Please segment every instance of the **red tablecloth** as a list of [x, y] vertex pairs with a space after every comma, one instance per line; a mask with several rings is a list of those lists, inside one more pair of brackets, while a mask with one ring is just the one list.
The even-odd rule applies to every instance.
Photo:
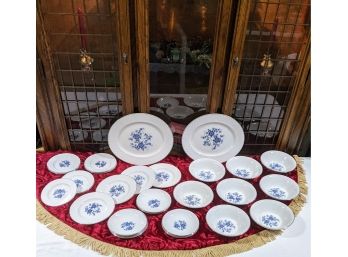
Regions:
[[[82, 225], [78, 224], [71, 219], [69, 215], [69, 208], [72, 202], [82, 194], [78, 194], [72, 201], [64, 205], [56, 207], [50, 207], [43, 204], [40, 198], [40, 194], [45, 185], [49, 182], [63, 176], [50, 173], [46, 166], [47, 161], [53, 156], [68, 151], [58, 151], [54, 152], [37, 153], [37, 164], [36, 189], [37, 199], [45, 209], [71, 227], [98, 240], [119, 246], [133, 249], [150, 250], [184, 250], [197, 249], [222, 244], [229, 243], [256, 233], [264, 229], [251, 220], [251, 228], [243, 235], [238, 237], [232, 238], [223, 237], [211, 231], [205, 221], [205, 215], [210, 208], [216, 205], [226, 203], [219, 198], [215, 190], [217, 182], [208, 184], [214, 192], [214, 199], [212, 203], [206, 207], [201, 209], [189, 209], [197, 215], [200, 221], [200, 227], [198, 231], [194, 236], [184, 239], [175, 239], [165, 234], [161, 226], [161, 220], [164, 213], [153, 215], [147, 215], [149, 224], [148, 228], [142, 236], [134, 239], [121, 239], [112, 235], [107, 228], [107, 221], [92, 225]], [[181, 181], [194, 180], [188, 170], [189, 165], [192, 160], [188, 157], [176, 156], [168, 156], [160, 162], [173, 164], [179, 168], [182, 173]], [[132, 165], [119, 160], [117, 166], [112, 172], [101, 174], [93, 174], [95, 179], [95, 185], [87, 192], [93, 192], [100, 181], [109, 176], [119, 174], [124, 170]], [[261, 176], [250, 181], [256, 188], [258, 195], [255, 201], [268, 198], [261, 190], [258, 184], [260, 180], [263, 176], [274, 173], [263, 166], [264, 170]], [[135, 204], [136, 196], [133, 196], [130, 200], [122, 204], [117, 205], [114, 212], [126, 208], [137, 208]], [[93, 153], [91, 152], [72, 152], [81, 158], [81, 163], [80, 169], [83, 169], [84, 160]], [[175, 201], [172, 194], [174, 187], [165, 189], [172, 197], [172, 204], [170, 209], [181, 208], [185, 208]], [[285, 175], [297, 181], [297, 172], [295, 170]], [[240, 207], [249, 214], [249, 209], [252, 204]], [[223, 179], [233, 177], [227, 170]], [[259, 161], [259, 156], [250, 156], [253, 158]], [[291, 201], [282, 201], [287, 205]]]

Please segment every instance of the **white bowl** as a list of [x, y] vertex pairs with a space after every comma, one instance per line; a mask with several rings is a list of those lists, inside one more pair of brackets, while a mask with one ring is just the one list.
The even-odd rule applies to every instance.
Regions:
[[154, 170], [146, 166], [133, 166], [126, 169], [121, 174], [126, 175], [132, 177], [136, 183], [136, 194], [140, 194], [139, 193], [152, 187], [154, 183], [155, 179], [155, 175]]
[[291, 200], [298, 196], [298, 195], [300, 191], [298, 184], [292, 179], [288, 177], [282, 175], [272, 174], [273, 175], [268, 175], [262, 178], [259, 183], [260, 187], [264, 193], [273, 198], [280, 200]]
[[221, 235], [229, 237], [233, 237], [241, 235], [248, 231], [250, 227], [250, 219], [248, 215], [244, 211], [237, 207], [223, 204], [224, 205], [218, 205], [213, 207], [207, 212], [206, 217], [206, 221], [209, 227], [215, 232]]
[[245, 179], [252, 179], [257, 177], [261, 175], [263, 170], [261, 164], [257, 161], [252, 158], [243, 156], [237, 156], [230, 159], [226, 162], [226, 167], [229, 172], [235, 176]]
[[136, 202], [137, 207], [144, 212], [151, 214], [155, 214], [160, 213], [165, 211], [170, 207], [171, 203], [171, 198], [169, 194], [165, 191], [160, 189], [147, 189], [138, 195]]
[[162, 219], [162, 227], [163, 229], [168, 235], [179, 238], [184, 238], [189, 237], [193, 235], [198, 231], [199, 227], [199, 220], [197, 216], [192, 212], [188, 210], [184, 209], [173, 209], [165, 214]]
[[50, 158], [47, 163], [47, 167], [50, 172], [57, 174], [64, 174], [71, 171], [76, 170], [77, 170], [80, 165], [80, 159], [77, 155], [69, 153], [61, 153], [63, 154], [58, 154]]
[[189, 168], [191, 175], [195, 178], [204, 182], [212, 182], [217, 181], [224, 177], [225, 173], [225, 167], [219, 162], [213, 159], [205, 158], [200, 158], [202, 159], [197, 159], [190, 163]]
[[238, 205], [243, 205], [248, 204], [252, 202], [256, 199], [257, 195], [257, 194], [256, 190], [252, 184], [248, 182], [241, 179], [233, 178], [227, 178], [229, 179], [225, 179], [218, 183], [216, 190], [217, 193], [220, 198], [228, 203]]
[[192, 181], [186, 181], [179, 184], [174, 188], [173, 195], [176, 201], [182, 205], [186, 207], [193, 208], [201, 208], [205, 207], [210, 204], [213, 200], [214, 196], [213, 192], [211, 188], [205, 184], [201, 182], [190, 180]]
[[284, 173], [292, 171], [296, 168], [296, 162], [294, 158], [290, 155], [284, 152], [272, 150], [270, 151], [264, 152], [261, 156], [261, 163], [269, 169], [276, 172]]
[[107, 221], [107, 225], [111, 233], [116, 236], [122, 238], [131, 238], [139, 236], [147, 229], [148, 223], [147, 219], [145, 214], [137, 209], [127, 208], [128, 209], [123, 209], [114, 213]]
[[53, 207], [62, 205], [68, 202], [74, 198], [76, 194], [77, 190], [77, 188], [75, 184], [72, 180], [64, 178], [60, 178], [62, 179], [56, 179], [50, 182], [45, 186], [41, 192], [41, 199], [43, 203], [49, 206], [53, 206]]
[[179, 106], [175, 106], [169, 107], [166, 111], [166, 113], [169, 117], [177, 119], [183, 119], [190, 115], [194, 113], [194, 110], [189, 107], [185, 106], [183, 106], [177, 105]]
[[165, 188], [170, 187], [175, 185], [180, 181], [181, 177], [181, 172], [178, 168], [173, 165], [166, 163], [159, 163], [149, 166], [149, 168], [153, 169], [155, 173], [155, 180], [153, 186], [156, 187], [161, 188]]
[[86, 171], [82, 170], [78, 170], [67, 173], [61, 178], [64, 178], [72, 180], [76, 185], [77, 189], [77, 193], [82, 193], [88, 191], [93, 185], [95, 181], [93, 175], [90, 173]]
[[84, 161], [84, 165], [85, 169], [93, 173], [102, 173], [109, 172], [115, 169], [117, 165], [117, 161], [115, 157], [113, 155], [105, 153], [97, 153], [90, 156]]
[[251, 207], [249, 212], [252, 219], [259, 225], [265, 228], [272, 230], [277, 230], [284, 229], [291, 225], [294, 219], [294, 215], [291, 209], [285, 204], [275, 200], [264, 199], [266, 200], [261, 200], [254, 203]]

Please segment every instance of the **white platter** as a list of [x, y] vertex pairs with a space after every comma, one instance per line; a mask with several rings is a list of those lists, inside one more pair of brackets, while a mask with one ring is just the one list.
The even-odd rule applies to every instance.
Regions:
[[243, 146], [244, 142], [244, 133], [242, 128], [238, 122], [229, 116], [221, 114], [206, 114], [192, 121], [184, 130], [182, 138], [182, 145], [186, 154], [193, 159], [204, 158], [210, 158], [222, 162], [224, 162], [239, 153]]
[[179, 105], [179, 101], [176, 99], [172, 97], [162, 97], [158, 99], [157, 99], [156, 103], [158, 103], [156, 104], [162, 108], [167, 108]]
[[190, 163], [189, 167], [189, 171], [192, 176], [197, 179], [204, 182], [214, 182], [219, 180], [223, 178], [225, 174], [225, 167], [219, 162], [213, 159], [205, 158], [200, 158], [202, 159], [197, 159]]
[[184, 119], [190, 115], [194, 113], [194, 110], [189, 107], [185, 106], [181, 106], [179, 105], [177, 106], [170, 107], [166, 110], [166, 114], [170, 117], [176, 119]]
[[98, 108], [98, 113], [101, 115], [110, 116], [114, 116], [122, 112], [122, 106], [120, 105], [105, 105]]
[[114, 200], [115, 204], [120, 204], [125, 202], [129, 200], [135, 194], [136, 190], [136, 185], [135, 181], [131, 177], [124, 175], [120, 174], [122, 175], [116, 175], [110, 176], [101, 181], [98, 185], [96, 189], [97, 192], [105, 193], [111, 196]]
[[85, 160], [84, 165], [85, 169], [93, 173], [102, 173], [109, 172], [113, 170], [114, 170], [117, 165], [117, 161], [115, 157], [113, 155], [105, 153], [97, 153], [90, 156]]
[[80, 159], [77, 155], [69, 153], [61, 153], [63, 154], [58, 154], [50, 158], [47, 163], [47, 167], [50, 172], [57, 174], [64, 174], [71, 171], [76, 170], [77, 170], [80, 165]]
[[216, 188], [216, 191], [219, 197], [226, 202], [230, 204], [239, 205], [244, 205], [248, 204], [252, 202], [256, 199], [257, 195], [257, 192], [253, 185], [250, 183], [241, 179], [233, 178], [229, 178], [223, 180], [219, 182]]
[[195, 95], [189, 95], [184, 98], [184, 102], [187, 106], [197, 108], [201, 108], [206, 107], [207, 96]]
[[188, 210], [184, 209], [173, 209], [165, 214], [162, 219], [162, 227], [165, 232], [166, 233], [171, 236], [178, 238], [184, 238], [192, 236], [198, 231], [199, 227], [199, 220], [197, 216], [192, 212]]
[[84, 224], [86, 225], [98, 223], [108, 218], [112, 213], [115, 207], [113, 199], [108, 195], [103, 193], [97, 192], [92, 192], [83, 195], [76, 199], [71, 205], [69, 211], [70, 217], [76, 222], [80, 224]]
[[126, 162], [136, 165], [148, 165], [160, 161], [169, 154], [173, 146], [173, 134], [169, 126], [162, 120], [154, 115], [143, 113], [136, 113], [127, 115], [117, 120], [110, 129], [108, 139], [108, 143], [111, 150], [117, 157]]
[[107, 220], [107, 225], [111, 233], [116, 236], [122, 238], [133, 238], [141, 235], [146, 229], [148, 225], [148, 222], [145, 214], [140, 211], [136, 209], [130, 208], [126, 208], [128, 209], [123, 209], [116, 212]]
[[206, 221], [209, 227], [215, 232], [221, 235], [229, 237], [234, 237], [239, 236], [247, 232], [250, 227], [251, 222], [249, 216], [244, 211], [237, 207], [229, 205], [218, 205], [213, 207], [207, 212], [206, 217]]
[[43, 203], [49, 206], [59, 206], [64, 204], [68, 202], [74, 198], [76, 194], [77, 190], [75, 183], [71, 180], [63, 178], [59, 179], [57, 179], [50, 182], [45, 186], [41, 192], [41, 199]]
[[165, 188], [173, 186], [177, 184], [181, 179], [181, 173], [179, 169], [173, 165], [166, 163], [158, 163], [150, 166], [148, 167], [154, 170], [155, 174], [155, 180], [153, 186], [156, 187], [161, 188]]
[[268, 175], [263, 177], [260, 181], [259, 184], [262, 191], [269, 196], [275, 199], [280, 200], [291, 200], [298, 196], [298, 195], [300, 191], [298, 184], [292, 179], [288, 177], [281, 175], [275, 174], [271, 174], [273, 175]]
[[81, 128], [86, 129], [97, 129], [105, 127], [106, 123], [106, 120], [101, 118], [94, 117], [94, 118], [89, 119], [81, 121], [80, 126]]
[[205, 207], [210, 204], [213, 200], [214, 196], [212, 189], [204, 183], [197, 181], [189, 180], [191, 181], [186, 181], [179, 184], [174, 188], [173, 195], [176, 201], [180, 204], [186, 207], [191, 208], [201, 208]]
[[75, 170], [77, 171], [72, 171], [64, 175], [63, 178], [69, 179], [73, 181], [75, 184], [77, 188], [77, 193], [82, 193], [88, 191], [93, 185], [95, 181], [93, 175], [90, 173], [86, 171], [82, 170]]
[[292, 171], [296, 168], [296, 162], [294, 158], [290, 155], [281, 151], [271, 150], [263, 153], [260, 158], [262, 164], [269, 169], [276, 172], [282, 173], [286, 173]]
[[259, 162], [252, 158], [244, 156], [236, 156], [229, 159], [226, 163], [226, 167], [229, 172], [233, 175], [243, 179], [252, 179], [257, 177], [261, 175], [263, 171], [262, 165]]
[[149, 189], [142, 191], [138, 196], [136, 200], [136, 204], [139, 209], [145, 213], [154, 214], [160, 213], [165, 211], [170, 207], [171, 203], [171, 198], [169, 194], [165, 191], [160, 189]]
[[152, 187], [154, 183], [155, 179], [155, 175], [154, 170], [146, 166], [133, 166], [126, 169], [121, 174], [126, 175], [132, 178], [133, 178], [136, 183], [136, 192], [134, 193], [138, 194], [143, 191]]
[[108, 137], [109, 129], [102, 129], [100, 130], [94, 131], [92, 135], [94, 141], [99, 142], [106, 142], [108, 141]]
[[86, 131], [79, 129], [69, 129], [69, 133], [70, 141], [77, 142], [78, 142], [82, 141], [88, 137], [88, 135], [87, 131]]

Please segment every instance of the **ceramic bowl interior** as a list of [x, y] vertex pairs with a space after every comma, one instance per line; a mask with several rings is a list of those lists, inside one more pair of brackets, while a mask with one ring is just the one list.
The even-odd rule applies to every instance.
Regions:
[[257, 161], [252, 158], [243, 156], [237, 156], [228, 160], [226, 164], [226, 167], [229, 172], [235, 176], [245, 179], [250, 179], [255, 178], [261, 175], [263, 170], [261, 164]]
[[267, 200], [261, 200], [256, 202], [251, 206], [250, 211], [250, 215], [253, 220], [259, 225], [265, 228], [272, 230], [277, 230], [284, 229], [291, 225], [294, 219], [294, 215], [291, 209], [286, 205], [278, 201], [266, 199]]
[[243, 205], [248, 204], [255, 200], [257, 195], [257, 194], [256, 190], [252, 184], [248, 182], [241, 179], [233, 178], [229, 178], [221, 181], [217, 186], [216, 190], [219, 197], [223, 200], [231, 204], [239, 205]]
[[204, 183], [196, 181], [186, 181], [181, 183], [176, 186], [173, 193], [175, 200], [181, 204], [182, 205], [191, 208], [201, 208], [206, 206], [212, 202], [213, 200], [214, 195], [212, 189]]
[[192, 212], [188, 210], [182, 209], [175, 209], [168, 212], [163, 216], [162, 221], [162, 227], [166, 233], [174, 237], [179, 237], [179, 238], [192, 236], [193, 235], [198, 231], [199, 227], [199, 221], [197, 216]]
[[273, 171], [284, 173], [289, 172], [295, 169], [296, 167], [296, 162], [294, 158], [290, 155], [284, 152], [271, 150], [273, 151], [268, 151], [263, 153], [261, 156], [261, 161], [264, 166]]
[[209, 227], [215, 232], [224, 236], [233, 237], [241, 235], [248, 231], [250, 227], [250, 219], [248, 215], [244, 211], [237, 207], [229, 205], [217, 205], [212, 208], [207, 212], [206, 217], [206, 221]]
[[268, 175], [262, 178], [259, 183], [260, 187], [264, 193], [276, 199], [283, 200], [291, 200], [295, 198], [299, 193], [299, 187], [297, 183], [292, 179], [288, 177], [282, 175], [272, 174], [273, 175]]
[[220, 180], [225, 174], [225, 167], [219, 162], [213, 159], [205, 158], [201, 158], [203, 159], [198, 159], [192, 162], [189, 166], [189, 170], [192, 176], [197, 179], [206, 182], [212, 182]]
[[169, 194], [165, 191], [160, 189], [148, 189], [139, 194], [136, 200], [136, 205], [137, 205], [139, 209], [147, 213], [159, 213], [165, 211], [170, 207], [171, 203], [171, 198]]

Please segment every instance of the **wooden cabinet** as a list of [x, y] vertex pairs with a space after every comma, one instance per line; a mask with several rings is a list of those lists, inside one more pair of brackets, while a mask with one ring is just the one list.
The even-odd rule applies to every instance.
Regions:
[[[291, 152], [297, 152], [307, 132], [310, 121], [310, 1], [270, 0], [220, 1], [200, 0], [77, 0], [64, 1], [58, 0], [39, 0], [37, 7], [37, 122], [44, 147], [48, 149], [66, 149], [102, 151], [107, 149], [107, 132], [113, 122], [123, 115], [134, 112], [150, 112], [162, 118], [176, 128], [183, 127], [195, 117], [208, 113], [218, 112], [233, 116], [243, 127], [246, 137], [243, 153], [258, 153], [268, 149], [278, 148]], [[180, 132], [176, 141], [180, 144]]]

